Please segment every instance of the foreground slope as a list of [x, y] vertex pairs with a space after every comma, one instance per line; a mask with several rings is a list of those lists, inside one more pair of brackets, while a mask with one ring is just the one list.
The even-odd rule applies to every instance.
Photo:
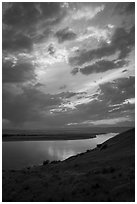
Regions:
[[135, 129], [132, 129], [116, 136], [110, 139], [95, 149], [86, 152], [72, 157], [64, 161], [58, 163], [48, 164], [47, 165], [30, 168], [28, 168], [21, 170], [3, 171], [3, 187], [2, 191], [3, 201], [34, 201], [38, 202], [43, 201], [98, 201], [122, 201], [122, 202], [135, 200], [135, 133]]

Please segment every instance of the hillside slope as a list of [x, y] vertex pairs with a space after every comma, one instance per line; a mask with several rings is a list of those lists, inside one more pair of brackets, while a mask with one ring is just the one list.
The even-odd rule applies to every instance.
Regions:
[[76, 202], [84, 201], [97, 202], [110, 201], [129, 202], [135, 200], [135, 134], [135, 129], [132, 129], [116, 136], [110, 139], [95, 149], [93, 150], [89, 150], [85, 153], [82, 153], [78, 155], [71, 157], [64, 161], [54, 164], [49, 164], [42, 166], [35, 167], [16, 171], [3, 171], [3, 187], [2, 191], [3, 201], [25, 201], [33, 201], [37, 202], [44, 201], [42, 202], [51, 201], [78, 201]]

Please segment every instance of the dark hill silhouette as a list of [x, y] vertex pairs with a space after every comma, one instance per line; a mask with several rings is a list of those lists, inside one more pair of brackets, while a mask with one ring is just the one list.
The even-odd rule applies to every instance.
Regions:
[[71, 157], [64, 161], [60, 162], [47, 163], [46, 165], [15, 171], [15, 170], [3, 172], [3, 201], [10, 201], [14, 202], [18, 201], [34, 201], [38, 202], [43, 201], [43, 202], [50, 201], [74, 201], [81, 202], [79, 201], [100, 202], [106, 201], [119, 202], [131, 202], [135, 201], [135, 129], [131, 129], [112, 138], [102, 144], [98, 147], [93, 150], [88, 150], [87, 152]]

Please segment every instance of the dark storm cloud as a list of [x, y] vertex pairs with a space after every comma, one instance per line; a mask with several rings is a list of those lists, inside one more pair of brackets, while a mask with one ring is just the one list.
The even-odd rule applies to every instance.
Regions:
[[134, 15], [135, 11], [135, 2], [125, 2], [121, 3], [123, 2], [118, 2], [115, 7], [113, 15], [114, 14], [115, 15], [117, 13], [121, 15], [125, 14], [125, 15], [129, 14], [130, 16], [130, 14]]
[[21, 63], [17, 63], [15, 66], [12, 61], [7, 61], [3, 63], [2, 68], [2, 79], [3, 83], [20, 83], [33, 80], [34, 78], [35, 80], [34, 68], [32, 64], [27, 62]]
[[[41, 113], [49, 107], [51, 107], [60, 103], [60, 99], [56, 96], [54, 96], [49, 94], [45, 94], [38, 90], [32, 87], [26, 87], [28, 88], [23, 88], [23, 94], [16, 95], [11, 97], [11, 93], [9, 98], [9, 92], [3, 91], [3, 118], [4, 118], [11, 121], [13, 123], [17, 123], [15, 124], [21, 123], [32, 120], [35, 121], [43, 119], [44, 117]], [[8, 98], [9, 100], [6, 99]]]
[[73, 40], [75, 39], [77, 35], [68, 27], [63, 29], [62, 29], [56, 32], [55, 36], [58, 38], [59, 43], [63, 43], [64, 41]]
[[[78, 20], [73, 22], [73, 16], [70, 16], [71, 23], [65, 25], [61, 22], [66, 15], [71, 13], [71, 9], [76, 9], [76, 11], [83, 11], [83, 5], [85, 8], [91, 6], [91, 10], [94, 5], [90, 3], [70, 3], [66, 6], [61, 3], [55, 2], [45, 2], [41, 3], [25, 2], [18, 2], [10, 3], [4, 2], [3, 15], [3, 36], [2, 40], [3, 48], [3, 70], [2, 74], [3, 78], [3, 117], [6, 122], [10, 121], [11, 127], [15, 127], [20, 125], [20, 127], [37, 128], [56, 127], [63, 126], [68, 123], [82, 122], [88, 120], [99, 120], [108, 118], [119, 117], [126, 112], [125, 117], [127, 116], [129, 110], [129, 115], [134, 112], [134, 104], [123, 104], [118, 111], [117, 109], [109, 113], [109, 110], [113, 110], [113, 105], [123, 103], [123, 101], [129, 98], [134, 98], [135, 82], [135, 77], [123, 79], [119, 79], [109, 83], [100, 85], [99, 89], [94, 95], [90, 96], [86, 92], [76, 93], [70, 91], [68, 84], [59, 83], [52, 92], [56, 92], [56, 88], [59, 87], [65, 92], [53, 95], [44, 93], [40, 90], [51, 92], [52, 90], [52, 83], [57, 82], [58, 78], [58, 70], [55, 74], [51, 64], [46, 68], [50, 70], [48, 81], [46, 79], [46, 70], [44, 71], [43, 65], [47, 60], [47, 52], [44, 56], [44, 50], [47, 50], [48, 44], [48, 54], [54, 56], [57, 51], [62, 46], [57, 43], [56, 47], [48, 42], [43, 45], [42, 42], [46, 43], [46, 40], [52, 40], [53, 36], [60, 43], [67, 42], [66, 51], [71, 50], [72, 43], [76, 48], [79, 42], [75, 40], [78, 36], [69, 28], [73, 24], [79, 30], [84, 34], [84, 28], [90, 24], [99, 28], [104, 28], [108, 22], [114, 25], [115, 32], [112, 37], [110, 44], [102, 42], [96, 50], [92, 44], [89, 51], [83, 42], [80, 46], [83, 50], [76, 51], [69, 60], [70, 64], [74, 67], [71, 73], [74, 75], [79, 72], [86, 75], [93, 73], [103, 72], [117, 68], [122, 67], [128, 63], [126, 58], [134, 46], [134, 26], [129, 31], [122, 28], [117, 28], [119, 23], [115, 24], [115, 20], [111, 19], [112, 15], [113, 7], [117, 3], [103, 3], [104, 10], [96, 14], [93, 19], [88, 20], [83, 29], [81, 26], [84, 21]], [[125, 15], [131, 18], [130, 14], [134, 11], [133, 4], [125, 3], [123, 11]], [[88, 98], [94, 99], [90, 102], [77, 105], [74, 109], [71, 109], [71, 104], [75, 106], [75, 99]], [[114, 54], [119, 51], [118, 61], [114, 60], [111, 61], [99, 59]], [[80, 85], [87, 83], [81, 79], [76, 77], [78, 81], [72, 82], [74, 90]], [[35, 65], [30, 61], [34, 59], [41, 69], [35, 71]], [[121, 21], [121, 16], [117, 9], [116, 19]], [[93, 59], [97, 62], [89, 66], [84, 64], [91, 64]], [[40, 42], [42, 46], [33, 46]], [[66, 77], [68, 72], [64, 73], [62, 76]], [[55, 65], [60, 73], [60, 67]], [[74, 40], [70, 45], [69, 40]], [[29, 84], [35, 82], [33, 86]], [[95, 7], [103, 4], [97, 4]], [[28, 122], [27, 126], [23, 125]], [[68, 104], [68, 108], [64, 106]], [[28, 125], [32, 123], [32, 127]], [[133, 22], [128, 28], [133, 25]], [[90, 44], [87, 45], [89, 49]]]
[[[106, 120], [107, 118], [107, 120], [120, 117], [126, 117], [127, 115], [131, 116], [134, 109], [134, 105], [132, 104], [128, 104], [121, 106], [119, 110], [116, 110], [112, 112], [108, 112], [113, 109], [111, 108], [109, 108], [106, 103], [106, 101], [100, 101], [96, 100], [92, 102], [87, 104], [88, 105], [80, 105], [75, 113], [72, 117], [72, 124], [74, 122], [80, 123], [86, 121]], [[85, 122], [85, 125], [88, 125], [88, 123], [86, 124]], [[126, 114], [124, 113], [126, 110]], [[119, 122], [120, 124], [120, 121]]]
[[3, 2], [2, 5], [2, 14], [3, 16], [7, 9], [9, 9], [12, 5], [12, 3], [8, 2]]
[[[70, 119], [68, 114], [68, 121], [73, 123], [77, 122], [79, 123], [88, 120], [100, 120], [112, 118], [122, 117], [129, 114], [129, 116], [134, 115], [134, 104], [129, 104], [129, 103], [121, 105], [122, 106], [110, 107], [117, 104], [121, 104], [127, 99], [134, 98], [135, 94], [135, 77], [131, 77], [127, 78], [122, 78], [109, 83], [101, 84], [98, 90], [102, 91], [97, 95], [97, 99], [94, 100], [87, 104], [82, 104], [78, 105], [76, 109], [72, 112], [71, 117]], [[119, 107], [120, 108], [111, 112], [108, 112], [117, 107]]]
[[36, 25], [39, 21], [44, 20], [50, 20], [49, 24], [55, 23], [59, 21], [65, 14], [65, 13], [61, 8], [61, 4], [56, 2], [39, 3], [29, 2], [14, 2], [10, 8], [5, 11], [3, 18], [3, 23], [4, 23], [17, 29], [23, 29], [28, 30], [32, 29], [34, 25]]
[[116, 53], [116, 51], [120, 51], [120, 53], [118, 59], [122, 59], [126, 58], [134, 46], [135, 42], [135, 27], [132, 27], [129, 32], [127, 31], [123, 28], [117, 28], [115, 31], [115, 32], [112, 37], [111, 42], [110, 44], [104, 43], [99, 48], [87, 51], [83, 50], [84, 51], [81, 51], [80, 55], [78, 55], [74, 57], [70, 57], [69, 60], [70, 64], [73, 66], [79, 66], [94, 59], [99, 59], [106, 56], [109, 56]]
[[126, 13], [130, 14], [134, 14], [135, 12], [135, 2], [130, 2], [127, 7], [126, 9]]
[[39, 15], [39, 11], [37, 10], [35, 6], [37, 4], [33, 3], [27, 3], [17, 2], [12, 4], [12, 7], [5, 11], [3, 18], [3, 23], [4, 23], [17, 29], [22, 28], [26, 29], [28, 26], [32, 26], [36, 21]]
[[4, 50], [11, 51], [30, 51], [32, 48], [33, 43], [32, 42], [31, 38], [22, 34], [17, 34], [13, 31], [3, 31], [3, 35], [2, 48], [4, 52]]
[[133, 47], [134, 47], [135, 43], [135, 28], [134, 26], [129, 30], [131, 31], [127, 32], [122, 28], [117, 28], [115, 33], [112, 38], [112, 44], [111, 44], [114, 48], [115, 49], [120, 50], [120, 52], [119, 59], [123, 59], [123, 58], [127, 57]]
[[42, 33], [42, 34], [37, 35], [33, 37], [34, 44], [35, 43], [43, 43], [41, 42], [45, 41], [45, 39], [49, 39], [49, 36], [50, 38], [53, 34], [53, 31], [49, 28], [47, 27]]
[[41, 9], [43, 14], [43, 19], [50, 19], [50, 22], [49, 23], [47, 22], [50, 26], [52, 24], [56, 24], [58, 23], [65, 17], [66, 13], [66, 9], [62, 9], [62, 3], [56, 2], [48, 2], [46, 3], [39, 3]]
[[[33, 42], [37, 42], [42, 40], [48, 38], [51, 33], [52, 33], [51, 28], [51, 26], [56, 24], [60, 22], [66, 14], [66, 10], [61, 8], [61, 3], [55, 2], [40, 3], [26, 2], [13, 2], [11, 6], [6, 9], [5, 8], [8, 6], [3, 7], [4, 9], [3, 15], [3, 50], [10, 50], [17, 51], [22, 49], [26, 49], [30, 50], [32, 46]], [[37, 31], [39, 25], [39, 29], [43, 28], [42, 29], [42, 33], [37, 35]]]
[[126, 78], [114, 80], [116, 81], [114, 82], [118, 84], [118, 89], [122, 90], [126, 93], [127, 93], [129, 98], [132, 97], [134, 97], [135, 93], [135, 77], [133, 76], [128, 77], [130, 78]]
[[109, 102], [109, 104], [113, 105], [115, 104], [119, 104], [123, 102], [127, 99], [134, 98], [135, 96], [135, 77], [131, 77], [127, 78], [124, 78], [118, 79], [112, 82], [107, 83], [100, 85], [101, 95], [100, 93], [99, 99], [100, 99], [104, 101], [105, 99], [106, 103]]
[[[97, 94], [98, 95], [97, 99], [96, 99], [91, 102], [87, 104], [82, 104], [77, 106], [75, 110], [71, 110], [69, 111], [51, 115], [47, 114], [43, 115], [42, 113], [46, 110], [49, 110], [57, 106], [62, 102], [60, 98], [67, 98], [72, 97], [76, 95], [76, 93], [64, 92], [61, 94], [55, 95], [45, 94], [40, 91], [33, 88], [29, 88], [23, 89], [24, 93], [20, 95], [9, 97], [9, 92], [3, 92], [3, 118], [10, 121], [14, 124], [18, 125], [28, 121], [33, 121], [33, 122], [37, 121], [41, 124], [46, 126], [54, 126], [55, 127], [69, 123], [82, 122], [85, 120], [99, 120], [108, 118], [117, 117], [117, 111], [109, 113], [108, 111], [112, 109], [108, 106], [111, 105], [121, 103], [126, 99], [134, 97], [134, 82], [135, 78], [133, 77], [128, 78], [116, 80], [112, 83], [108, 83], [100, 86], [101, 94]], [[124, 104], [124, 106], [121, 106], [119, 110], [119, 117], [123, 115], [125, 110], [131, 114], [131, 110], [133, 110], [134, 105], [128, 104]]]
[[[120, 68], [126, 64], [126, 65], [128, 64], [127, 61], [122, 60], [117, 62], [115, 60], [111, 61], [103, 60], [99, 60], [101, 61], [98, 61], [93, 64], [80, 69], [79, 70], [82, 74], [88, 75], [92, 73], [98, 73], [107, 71], [112, 69], [119, 68]], [[74, 71], [73, 69], [72, 73], [74, 76], [78, 71], [78, 68], [74, 68]]]
[[74, 68], [71, 72], [71, 74], [75, 75], [79, 72], [79, 68]]
[[106, 117], [106, 116], [108, 112], [108, 108], [106, 103], [104, 102], [106, 101], [100, 101], [95, 99], [94, 101], [90, 102], [87, 104], [82, 104], [78, 105], [76, 109], [71, 112], [71, 114], [66, 114], [66, 119], [65, 117], [65, 113], [62, 114], [62, 118], [64, 114], [64, 121], [65, 121], [69, 123], [76, 123], [74, 122], [80, 123], [87, 120], [99, 120]]

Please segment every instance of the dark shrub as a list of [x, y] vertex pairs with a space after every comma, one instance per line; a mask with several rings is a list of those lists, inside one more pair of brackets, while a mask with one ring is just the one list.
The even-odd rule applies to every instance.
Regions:
[[45, 165], [49, 164], [49, 160], [45, 160], [44, 162], [43, 160], [43, 165]]
[[101, 146], [100, 150], [103, 150], [107, 148], [108, 146], [109, 145], [105, 144]]
[[97, 148], [101, 148], [102, 144], [97, 144]]
[[79, 153], [79, 156], [84, 155], [84, 153]]
[[60, 162], [60, 160], [56, 160], [49, 162], [52, 164], [56, 164]]

